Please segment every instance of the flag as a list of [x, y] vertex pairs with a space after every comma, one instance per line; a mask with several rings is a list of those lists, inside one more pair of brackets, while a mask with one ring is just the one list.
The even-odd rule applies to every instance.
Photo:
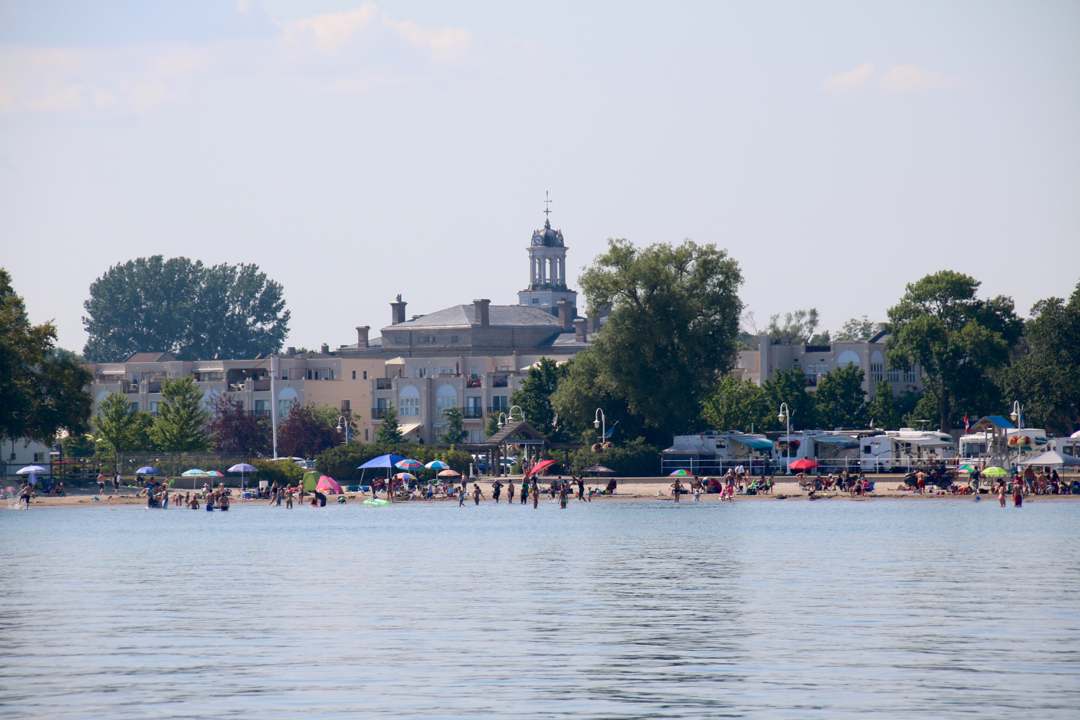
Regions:
[[970, 429], [968, 417], [968, 416], [966, 412], [964, 417], [965, 427], [965, 434], [966, 434], [970, 433]]

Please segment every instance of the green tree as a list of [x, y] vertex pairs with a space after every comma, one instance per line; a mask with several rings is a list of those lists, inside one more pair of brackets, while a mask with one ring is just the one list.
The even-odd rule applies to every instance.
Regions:
[[485, 436], [489, 438], [497, 433], [502, 429], [499, 427], [500, 417], [500, 413], [497, 412], [493, 413], [489, 413], [485, 430]]
[[610, 308], [609, 319], [593, 344], [575, 359], [567, 382], [561, 383], [552, 400], [553, 408], [563, 417], [581, 427], [591, 424], [595, 409], [572, 395], [609, 397], [624, 407], [621, 424], [642, 427], [640, 434], [653, 444], [667, 444], [673, 435], [697, 424], [703, 399], [718, 375], [731, 369], [737, 348], [739, 317], [743, 306], [736, 293], [742, 279], [737, 263], [715, 245], [700, 246], [688, 240], [678, 247], [660, 243], [640, 250], [625, 240], [609, 240], [609, 248], [579, 278], [591, 310]]
[[79, 435], [89, 430], [92, 400], [85, 388], [92, 382], [92, 375], [79, 364], [76, 356], [55, 348], [56, 330], [51, 323], [35, 326], [30, 324], [22, 298], [16, 294], [7, 271], [0, 268], [0, 439], [31, 439], [50, 444], [61, 429]]
[[84, 354], [90, 362], [120, 362], [136, 351], [167, 351], [182, 360], [228, 358], [251, 358], [279, 350], [288, 331], [289, 311], [285, 309], [281, 285], [267, 278], [256, 265], [218, 265], [210, 267], [184, 257], [166, 259], [159, 255], [148, 258], [141, 258], [112, 267], [92, 284], [83, 323], [89, 335]]
[[384, 410], [381, 423], [375, 434], [375, 440], [376, 444], [389, 445], [404, 443], [404, 437], [401, 432], [396, 409], [391, 405]]
[[158, 413], [150, 430], [150, 439], [160, 449], [167, 452], [198, 451], [208, 450], [212, 445], [207, 426], [212, 416], [202, 405], [203, 394], [192, 377], [165, 379], [160, 390], [163, 400], [158, 407]]
[[468, 432], [465, 430], [463, 413], [460, 407], [454, 406], [443, 409], [442, 416], [446, 421], [443, 432], [439, 434], [438, 439], [439, 443], [453, 445], [465, 442], [468, 438]]
[[1024, 405], [1025, 425], [1046, 428], [1063, 435], [1071, 434], [1080, 422], [1080, 282], [1067, 302], [1053, 297], [1036, 303], [1026, 324], [1024, 338], [1018, 345], [1011, 365], [1002, 372], [998, 379], [1005, 401], [1018, 400]]
[[898, 430], [900, 426], [900, 419], [901, 415], [898, 411], [896, 402], [892, 394], [891, 385], [882, 379], [876, 386], [874, 397], [866, 406], [866, 415], [870, 420], [873, 426], [879, 428], [887, 430]]
[[114, 456], [127, 451], [148, 449], [150, 444], [148, 433], [153, 421], [149, 413], [138, 410], [125, 393], [111, 392], [99, 403], [97, 417], [93, 420], [97, 440], [105, 450]]
[[853, 318], [845, 322], [841, 329], [834, 338], [835, 341], [866, 341], [875, 334], [876, 324], [864, 314], [861, 319]]
[[510, 399], [511, 405], [519, 406], [530, 425], [554, 442], [566, 442], [570, 439], [565, 428], [566, 423], [560, 418], [556, 428], [556, 413], [552, 405], [551, 398], [561, 382], [568, 376], [571, 363], [557, 364], [554, 360], [545, 357], [529, 369], [518, 390], [514, 392]]
[[736, 430], [744, 432], [759, 431], [771, 424], [768, 415], [775, 415], [775, 411], [770, 411], [764, 388], [749, 380], [744, 381], [729, 375], [725, 375], [720, 378], [704, 401], [702, 412], [702, 417], [712, 429], [723, 430]]
[[771, 344], [792, 345], [815, 344], [828, 344], [829, 339], [827, 330], [823, 335], [815, 335], [815, 330], [819, 324], [819, 315], [815, 307], [808, 310], [799, 310], [785, 314], [783, 326], [779, 322], [781, 314], [772, 315], [767, 329]]
[[1015, 315], [1012, 299], [1000, 296], [987, 301], [976, 298], [979, 282], [968, 276], [951, 271], [941, 271], [908, 285], [899, 303], [889, 309], [887, 329], [890, 334], [886, 345], [890, 369], [908, 369], [916, 365], [922, 367], [925, 390], [937, 403], [936, 416], [943, 431], [951, 430], [956, 407], [977, 398], [993, 385], [988, 378], [988, 371], [1008, 363], [1010, 349], [1018, 340], [1022, 331], [1022, 321]]
[[778, 371], [774, 377], [761, 384], [765, 392], [768, 411], [764, 419], [768, 422], [767, 429], [776, 430], [786, 429], [786, 422], [776, 419], [782, 404], [786, 404], [789, 411], [792, 430], [817, 428], [817, 422], [814, 399], [806, 390], [806, 375], [799, 369]]
[[865, 426], [865, 393], [862, 388], [864, 377], [863, 371], [856, 365], [850, 364], [829, 372], [819, 383], [813, 397], [817, 422], [825, 428], [849, 427], [858, 428]]

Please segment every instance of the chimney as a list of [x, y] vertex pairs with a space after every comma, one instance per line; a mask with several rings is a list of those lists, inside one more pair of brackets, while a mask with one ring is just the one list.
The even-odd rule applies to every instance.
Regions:
[[474, 322], [482, 326], [489, 326], [489, 311], [490, 299], [474, 299]]
[[403, 301], [398, 293], [396, 302], [391, 302], [392, 312], [392, 324], [397, 324], [405, 322], [405, 308], [407, 303]]
[[296, 355], [296, 350], [294, 346], [291, 346], [287, 348], [287, 355], [291, 357]]
[[358, 334], [358, 348], [369, 348], [369, 334], [370, 326], [357, 326], [356, 330]]
[[575, 332], [575, 341], [579, 343], [587, 343], [587, 332], [586, 325], [587, 321], [583, 318], [578, 318], [573, 321]]
[[556, 304], [558, 311], [558, 315], [563, 327], [563, 332], [571, 332], [573, 329], [573, 312], [574, 308], [564, 300], [559, 300]]
[[325, 343], [321, 345], [321, 354], [325, 355], [330, 353], [329, 352], [329, 345]]

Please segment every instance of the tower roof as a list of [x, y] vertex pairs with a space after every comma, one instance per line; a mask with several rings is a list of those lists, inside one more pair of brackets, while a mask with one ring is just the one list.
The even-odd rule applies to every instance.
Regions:
[[544, 229], [533, 231], [531, 246], [556, 247], [564, 247], [564, 239], [561, 230], [555, 230], [551, 228], [549, 220], [545, 219]]

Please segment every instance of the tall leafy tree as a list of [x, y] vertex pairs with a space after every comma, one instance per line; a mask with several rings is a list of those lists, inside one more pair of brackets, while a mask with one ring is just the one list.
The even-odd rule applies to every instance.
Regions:
[[848, 427], [862, 427], [865, 423], [865, 393], [862, 388], [864, 377], [863, 371], [858, 366], [850, 364], [829, 372], [819, 383], [813, 397], [818, 424], [825, 428]]
[[92, 375], [80, 365], [74, 355], [55, 349], [56, 330], [51, 323], [35, 326], [30, 324], [22, 298], [16, 294], [7, 271], [0, 268], [0, 438], [27, 438], [50, 444], [60, 430], [65, 429], [76, 435], [89, 430], [92, 400], [85, 388], [92, 382]]
[[976, 298], [979, 281], [955, 271], [941, 271], [908, 285], [899, 303], [889, 309], [887, 329], [890, 333], [886, 346], [890, 368], [906, 368], [921, 365], [926, 392], [937, 402], [937, 417], [940, 429], [947, 431], [952, 428], [956, 408], [968, 402], [984, 401], [986, 390], [993, 387], [987, 373], [1008, 363], [1010, 349], [1021, 336], [1023, 322], [1015, 315], [1012, 299], [1001, 296], [988, 300]]
[[97, 442], [115, 456], [120, 453], [135, 450], [145, 450], [150, 448], [149, 431], [153, 420], [148, 412], [137, 410], [125, 393], [111, 392], [99, 403], [98, 413], [93, 422]]
[[84, 354], [90, 362], [120, 362], [135, 351], [167, 351], [182, 360], [229, 358], [241, 359], [278, 351], [287, 333], [290, 314], [285, 308], [281, 285], [269, 279], [254, 265], [218, 265], [210, 267], [184, 257], [166, 259], [159, 255], [148, 258], [140, 258], [112, 267], [92, 284], [83, 323], [89, 335]]
[[749, 380], [745, 381], [728, 375], [723, 375], [703, 402], [702, 416], [712, 429], [723, 431], [728, 430], [736, 430], [744, 432], [759, 431], [773, 425], [768, 416], [777, 414], [770, 410], [764, 388]]
[[776, 419], [782, 404], [786, 404], [789, 411], [792, 430], [817, 428], [816, 406], [813, 397], [807, 392], [806, 376], [800, 369], [778, 371], [774, 377], [761, 383], [765, 393], [768, 410], [766, 417], [770, 429], [778, 430], [786, 428], [786, 422]]
[[[660, 243], [639, 250], [626, 240], [609, 240], [609, 248], [579, 278], [590, 309], [610, 308], [609, 319], [591, 347], [581, 353], [569, 372], [578, 382], [562, 384], [553, 399], [553, 407], [563, 416], [582, 425], [592, 422], [589, 412], [568, 396], [592, 383], [601, 392], [625, 405], [625, 424], [641, 425], [645, 437], [654, 444], [669, 443], [671, 436], [697, 424], [703, 399], [718, 375], [733, 367], [742, 304], [736, 293], [743, 279], [737, 264], [723, 249], [687, 241], [678, 247]], [[592, 356], [592, 363], [581, 363], [581, 356]]]
[[320, 453], [335, 446], [341, 442], [338, 432], [327, 423], [325, 419], [320, 417], [313, 403], [306, 404], [294, 404], [278, 429], [278, 450], [285, 456], [313, 458]]
[[404, 437], [401, 432], [396, 409], [391, 405], [384, 410], [381, 423], [375, 434], [375, 443], [385, 445], [398, 444], [404, 442]]
[[468, 433], [465, 429], [464, 424], [464, 418], [461, 408], [455, 406], [443, 409], [442, 416], [446, 421], [443, 432], [439, 434], [438, 439], [439, 443], [453, 445], [465, 442], [468, 437]]
[[865, 341], [874, 335], [876, 327], [876, 323], [863, 314], [860, 319], [854, 318], [847, 320], [833, 339], [837, 341]]
[[160, 390], [163, 400], [158, 407], [158, 413], [150, 430], [150, 438], [159, 449], [169, 452], [200, 451], [209, 449], [211, 445], [211, 437], [207, 426], [211, 418], [211, 413], [204, 409], [202, 402], [203, 394], [192, 377], [165, 379]]
[[897, 430], [900, 426], [900, 414], [897, 408], [897, 404], [892, 394], [891, 386], [884, 379], [877, 383], [873, 399], [866, 405], [866, 415], [875, 427], [887, 430]]
[[1040, 301], [1032, 309], [1030, 318], [1025, 326], [1025, 337], [1018, 345], [1012, 364], [1000, 374], [999, 381], [1005, 401], [1017, 400], [1024, 405], [1025, 425], [1045, 427], [1063, 435], [1072, 433], [1080, 423], [1080, 282], [1067, 302], [1055, 297]]
[[828, 344], [830, 340], [828, 331], [814, 334], [820, 322], [818, 312], [815, 307], [808, 310], [798, 310], [784, 314], [784, 324], [780, 325], [781, 314], [772, 315], [767, 329], [772, 344], [793, 345], [807, 344], [818, 345]]
[[267, 453], [271, 448], [271, 427], [269, 418], [247, 410], [241, 401], [222, 395], [216, 395], [210, 399], [210, 409], [212, 416], [206, 426], [216, 450], [223, 452], [245, 453], [252, 456]]
[[546, 357], [541, 359], [537, 365], [529, 368], [528, 373], [510, 399], [511, 404], [519, 406], [530, 425], [554, 442], [565, 442], [569, 440], [565, 422], [560, 418], [556, 427], [556, 413], [550, 400], [561, 382], [568, 376], [571, 363], [557, 364], [555, 360]]

